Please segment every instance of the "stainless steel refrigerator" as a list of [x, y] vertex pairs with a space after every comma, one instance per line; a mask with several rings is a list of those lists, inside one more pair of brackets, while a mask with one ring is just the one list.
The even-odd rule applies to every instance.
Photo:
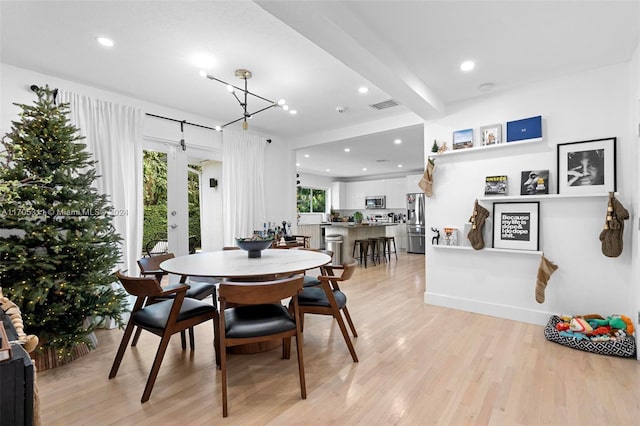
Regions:
[[408, 247], [407, 251], [410, 253], [414, 253], [425, 254], [425, 197], [423, 193], [410, 193], [406, 195], [407, 205], [407, 225]]

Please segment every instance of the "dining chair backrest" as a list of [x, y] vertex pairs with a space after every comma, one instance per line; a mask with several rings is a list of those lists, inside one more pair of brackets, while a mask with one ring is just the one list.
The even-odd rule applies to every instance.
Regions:
[[137, 260], [137, 263], [140, 269], [141, 275], [154, 275], [160, 282], [163, 276], [168, 274], [160, 268], [160, 264], [166, 260], [174, 258], [176, 256], [172, 253], [166, 253], [164, 254], [156, 255], [148, 257], [144, 257]]
[[339, 278], [340, 281], [345, 281], [350, 279], [353, 275], [357, 267], [357, 261], [354, 259], [350, 259], [350, 261], [346, 262], [343, 263], [341, 268], [332, 268], [335, 269], [342, 269], [342, 272]]
[[145, 297], [155, 297], [159, 296], [164, 292], [159, 282], [155, 278], [149, 277], [132, 277], [126, 276], [119, 271], [116, 271], [116, 276], [122, 284], [126, 291], [131, 295], [144, 298]]
[[254, 282], [224, 281], [219, 285], [218, 294], [221, 303], [245, 305], [275, 303], [280, 303], [282, 300], [297, 294], [302, 289], [302, 276], [297, 276], [284, 279], [261, 282]]

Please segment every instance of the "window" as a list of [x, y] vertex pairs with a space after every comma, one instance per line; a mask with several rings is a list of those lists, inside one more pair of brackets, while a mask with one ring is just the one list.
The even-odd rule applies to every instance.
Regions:
[[297, 189], [297, 208], [300, 213], [326, 213], [326, 190], [322, 189], [318, 189], [299, 187]]

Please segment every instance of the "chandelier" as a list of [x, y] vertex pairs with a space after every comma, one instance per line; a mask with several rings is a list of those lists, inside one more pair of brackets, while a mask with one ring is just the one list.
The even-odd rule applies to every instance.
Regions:
[[[236, 77], [244, 81], [244, 88], [235, 86], [208, 74], [204, 71], [200, 71], [200, 76], [223, 83], [227, 86], [227, 90], [235, 97], [243, 111], [243, 115], [239, 118], [220, 126], [215, 126], [216, 130], [220, 131], [227, 126], [242, 120], [242, 130], [248, 130], [248, 124], [247, 120], [252, 118], [256, 114], [274, 107], [279, 107], [286, 111], [290, 109], [289, 108], [284, 99], [280, 99], [276, 102], [263, 97], [249, 91], [247, 85], [248, 85], [248, 81], [252, 76], [251, 71], [244, 69], [238, 69], [234, 72]], [[268, 103], [269, 105], [253, 112], [249, 112], [248, 107], [248, 96], [250, 95]], [[241, 92], [240, 98], [236, 92]]]

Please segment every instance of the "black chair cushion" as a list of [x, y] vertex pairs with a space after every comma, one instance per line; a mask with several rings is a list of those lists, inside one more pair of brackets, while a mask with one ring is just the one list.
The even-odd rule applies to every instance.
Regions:
[[[174, 300], [166, 300], [154, 304], [148, 305], [139, 311], [135, 312], [132, 317], [135, 324], [148, 328], [159, 329], [164, 329]], [[216, 311], [216, 307], [210, 304], [193, 299], [185, 298], [181, 307], [177, 322], [202, 314], [209, 312]]]
[[316, 278], [318, 277], [304, 275], [303, 280], [303, 287], [311, 287], [320, 285], [320, 281]]
[[[185, 298], [190, 298], [194, 299], [201, 300], [205, 298], [210, 295], [214, 295], [215, 300], [216, 289], [216, 285], [212, 283], [204, 282], [190, 282], [186, 284], [190, 286], [186, 293]], [[179, 283], [170, 284], [162, 288], [166, 290], [172, 289], [184, 285]], [[170, 297], [175, 297], [175, 295], [171, 295]]]
[[[330, 307], [329, 301], [323, 288], [318, 287], [307, 287], [299, 294], [298, 299], [300, 305], [310, 306]], [[333, 293], [339, 309], [342, 309], [346, 304], [346, 296], [343, 292], [335, 290]]]
[[294, 320], [289, 312], [284, 306], [277, 304], [264, 304], [262, 305], [254, 305], [242, 306], [231, 308], [225, 310], [225, 334], [227, 338], [248, 338], [275, 334], [295, 329], [296, 325]]

